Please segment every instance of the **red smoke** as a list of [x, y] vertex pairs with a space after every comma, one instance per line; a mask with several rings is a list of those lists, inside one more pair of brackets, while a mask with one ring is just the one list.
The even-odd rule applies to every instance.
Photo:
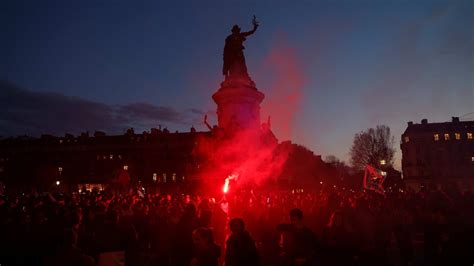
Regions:
[[245, 130], [235, 133], [234, 137], [219, 137], [216, 133], [211, 137], [204, 137], [199, 140], [196, 151], [196, 155], [204, 162], [200, 168], [199, 174], [202, 180], [207, 180], [205, 187], [206, 190], [222, 191], [226, 178], [228, 178], [226, 191], [232, 192], [236, 189], [244, 187], [258, 186], [270, 178], [275, 178], [281, 173], [282, 167], [287, 157], [287, 153], [278, 149], [278, 146], [270, 131], [266, 130]]
[[[236, 189], [261, 185], [267, 181], [279, 176], [288, 157], [289, 150], [288, 146], [279, 146], [271, 130], [264, 124], [260, 130], [243, 130], [225, 135], [225, 129], [218, 129], [213, 131], [212, 136], [199, 139], [195, 152], [201, 163], [198, 175], [204, 180], [208, 180], [203, 187], [206, 191], [231, 192]], [[291, 137], [292, 122], [300, 100], [302, 88], [306, 80], [301, 70], [300, 63], [296, 56], [295, 50], [286, 45], [276, 45], [264, 59], [261, 75], [265, 75], [267, 83], [265, 90], [266, 96], [263, 102], [264, 115], [262, 119], [266, 123], [266, 115], [272, 115], [272, 128], [279, 133], [279, 138], [287, 139]]]
[[302, 90], [307, 81], [300, 58], [298, 57], [296, 49], [292, 47], [286, 42], [284, 36], [277, 37], [276, 45], [272, 47], [262, 63], [260, 68], [262, 72], [260, 74], [268, 77], [264, 86], [266, 97], [262, 104], [262, 117], [271, 116], [272, 127], [277, 134], [280, 140], [290, 140], [292, 136], [293, 123], [302, 97]]

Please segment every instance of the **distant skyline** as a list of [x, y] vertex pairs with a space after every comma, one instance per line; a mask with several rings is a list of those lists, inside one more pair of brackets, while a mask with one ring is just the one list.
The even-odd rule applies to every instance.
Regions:
[[396, 166], [400, 165], [399, 139], [410, 120], [418, 123], [425, 117], [431, 122], [450, 121], [452, 116], [463, 116], [461, 120], [474, 120], [474, 10], [474, 1], [381, 0], [271, 1], [126, 1], [113, 0], [50, 1], [4, 1], [0, 5], [0, 20], [3, 38], [0, 44], [0, 80], [9, 81], [0, 83], [0, 136], [78, 133], [82, 131], [104, 130], [109, 134], [121, 134], [130, 126], [140, 132], [159, 125], [167, 126], [171, 131], [188, 131], [193, 124], [198, 130], [206, 130], [201, 118], [208, 113], [212, 122], [217, 123], [212, 95], [218, 88], [221, 81], [222, 51], [225, 38], [234, 24], [239, 24], [243, 30], [250, 29], [252, 16], [256, 15], [262, 26], [244, 43], [249, 74], [266, 97], [262, 106], [262, 120], [272, 116], [273, 130], [280, 141], [290, 139], [324, 156], [333, 155], [347, 161], [354, 134], [379, 124], [389, 125], [395, 138]]

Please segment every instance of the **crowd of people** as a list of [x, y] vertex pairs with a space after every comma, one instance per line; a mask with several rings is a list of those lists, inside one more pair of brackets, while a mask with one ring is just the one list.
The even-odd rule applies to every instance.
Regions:
[[90, 192], [66, 194], [23, 194], [0, 197], [0, 265], [124, 265], [206, 266], [301, 265], [474, 265], [474, 213], [470, 208], [474, 203], [474, 196], [470, 191], [446, 190], [398, 191], [380, 195], [366, 191], [334, 190], [316, 191], [240, 191], [216, 198], [203, 195], [176, 195], [153, 193], [128, 193], [124, 194]]

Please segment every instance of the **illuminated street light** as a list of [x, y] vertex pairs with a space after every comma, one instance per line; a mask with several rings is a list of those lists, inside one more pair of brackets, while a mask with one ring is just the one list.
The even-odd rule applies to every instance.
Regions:
[[[57, 178], [62, 179], [62, 173], [63, 169], [61, 166], [59, 167], [58, 168], [59, 177]], [[58, 179], [56, 182], [57, 187], [58, 186], [60, 185], [60, 181]]]

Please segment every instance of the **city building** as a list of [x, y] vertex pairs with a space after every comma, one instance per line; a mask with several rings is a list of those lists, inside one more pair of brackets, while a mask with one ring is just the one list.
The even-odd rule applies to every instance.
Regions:
[[187, 179], [192, 180], [200, 165], [199, 156], [192, 156], [199, 137], [206, 138], [211, 136], [211, 132], [198, 132], [192, 127], [190, 132], [180, 133], [171, 133], [166, 129], [153, 129], [149, 132], [135, 134], [132, 128], [122, 135], [108, 136], [102, 132], [97, 132], [92, 136], [86, 133], [76, 136], [67, 134], [63, 137], [44, 135], [39, 138], [25, 137], [11, 137], [0, 141], [0, 180], [11, 185], [26, 186], [33, 184], [42, 189], [49, 189], [49, 186], [88, 184], [108, 184], [121, 181], [124, 177], [128, 183], [136, 184], [140, 182], [147, 185], [154, 184], [165, 184], [182, 183]]
[[473, 186], [474, 180], [474, 121], [462, 121], [457, 117], [453, 117], [451, 122], [433, 123], [428, 123], [428, 119], [423, 119], [419, 125], [412, 122], [408, 122], [408, 126], [401, 137], [402, 163], [403, 177], [406, 184], [418, 189], [419, 187], [432, 184], [439, 185], [455, 184], [462, 187]]

